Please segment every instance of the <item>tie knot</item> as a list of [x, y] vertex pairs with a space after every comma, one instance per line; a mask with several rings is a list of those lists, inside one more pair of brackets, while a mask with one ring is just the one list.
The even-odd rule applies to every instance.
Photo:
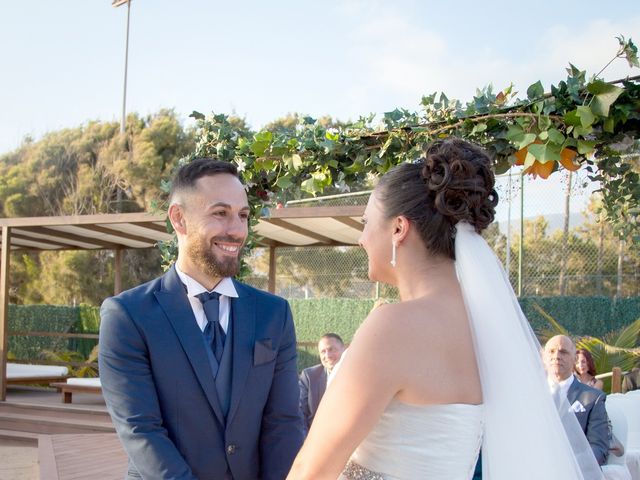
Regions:
[[203, 292], [195, 296], [203, 303], [203, 304], [211, 300], [219, 300], [220, 294], [217, 292]]

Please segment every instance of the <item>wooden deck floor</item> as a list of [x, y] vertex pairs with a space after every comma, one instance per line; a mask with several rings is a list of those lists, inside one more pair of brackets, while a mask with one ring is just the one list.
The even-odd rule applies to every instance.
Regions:
[[91, 479], [118, 480], [123, 479], [127, 466], [127, 457], [116, 435], [112, 434], [79, 434], [63, 435], [44, 435], [39, 437], [39, 456], [40, 480], [87, 480]]
[[[39, 471], [39, 479], [44, 480], [122, 479], [126, 472], [127, 458], [115, 433], [57, 433], [36, 435], [38, 444], [37, 461], [33, 467], [33, 472]], [[110, 422], [102, 394], [74, 393], [72, 404], [63, 404], [61, 393], [51, 389], [16, 386], [8, 388], [6, 404], [29, 406], [29, 411], [34, 410], [34, 415], [44, 415], [58, 417], [69, 416], [68, 422], [74, 422], [73, 418], [78, 418], [77, 423], [87, 423], [87, 417], [96, 417], [98, 423]], [[13, 476], [25, 469], [25, 460], [18, 461], [16, 456], [16, 466], [9, 465], [12, 459], [3, 456], [3, 467], [0, 471], [0, 480], [12, 480], [16, 478], [31, 478]], [[0, 441], [0, 451], [4, 447]]]

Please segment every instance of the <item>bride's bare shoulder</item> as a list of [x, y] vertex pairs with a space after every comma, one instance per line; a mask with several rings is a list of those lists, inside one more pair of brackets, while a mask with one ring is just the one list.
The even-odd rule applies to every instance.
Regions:
[[366, 318], [356, 333], [353, 341], [377, 341], [375, 340], [388, 342], [394, 339], [402, 340], [405, 335], [415, 328], [414, 322], [422, 317], [429, 316], [425, 312], [426, 304], [420, 305], [413, 304], [413, 302], [401, 302], [397, 303], [388, 303], [382, 304], [373, 309]]
[[457, 331], [468, 327], [464, 305], [453, 298], [447, 299], [433, 298], [422, 298], [414, 300], [381, 305], [370, 312], [354, 337], [354, 341], [381, 342], [396, 342], [410, 344], [416, 341], [424, 342], [426, 338], [447, 338], [457, 335]]

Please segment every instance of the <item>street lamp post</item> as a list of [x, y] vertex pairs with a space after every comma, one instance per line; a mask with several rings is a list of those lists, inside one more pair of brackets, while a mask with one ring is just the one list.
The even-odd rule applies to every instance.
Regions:
[[131, 0], [112, 0], [112, 7], [118, 7], [126, 3], [127, 5], [126, 39], [125, 48], [124, 82], [123, 89], [122, 112], [120, 128], [120, 133], [124, 134], [125, 130], [126, 116], [126, 100], [127, 82], [128, 60], [129, 31], [130, 17], [130, 12]]

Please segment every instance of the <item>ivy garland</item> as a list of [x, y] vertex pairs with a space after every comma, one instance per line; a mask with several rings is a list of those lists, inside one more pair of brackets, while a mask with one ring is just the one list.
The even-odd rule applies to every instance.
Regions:
[[[496, 173], [503, 173], [514, 166], [523, 166], [522, 173], [545, 178], [560, 168], [571, 170], [586, 168], [591, 180], [600, 182], [604, 216], [621, 238], [637, 240], [640, 233], [640, 151], [637, 138], [640, 126], [640, 75], [607, 83], [599, 78], [604, 68], [588, 80], [585, 72], [570, 64], [567, 78], [546, 93], [540, 80], [527, 88], [527, 99], [518, 99], [512, 85], [495, 94], [491, 86], [478, 90], [472, 100], [464, 105], [440, 92], [422, 98], [420, 113], [399, 109], [383, 114], [383, 128], [373, 126], [374, 114], [350, 124], [331, 125], [308, 117], [297, 118], [293, 125], [279, 125], [254, 133], [241, 121], [223, 114], [204, 115], [193, 111], [197, 127], [197, 147], [189, 158], [182, 159], [183, 163], [199, 157], [212, 157], [236, 163], [246, 185], [255, 222], [263, 212], [263, 208], [288, 200], [325, 193], [346, 192], [355, 187], [370, 186], [372, 179], [400, 163], [418, 158], [426, 144], [436, 139], [457, 136], [482, 145], [493, 159]], [[625, 58], [630, 67], [639, 67], [637, 49], [632, 40], [617, 36], [621, 48], [605, 67], [618, 58]], [[175, 257], [175, 246], [162, 246], [165, 261]]]

